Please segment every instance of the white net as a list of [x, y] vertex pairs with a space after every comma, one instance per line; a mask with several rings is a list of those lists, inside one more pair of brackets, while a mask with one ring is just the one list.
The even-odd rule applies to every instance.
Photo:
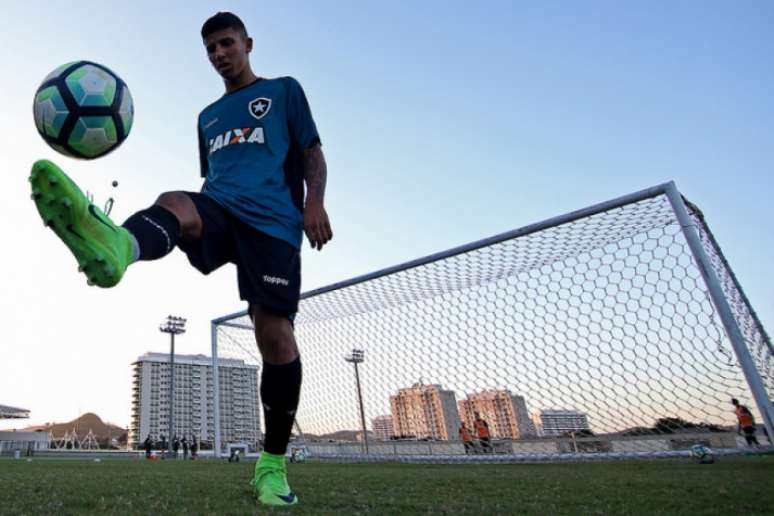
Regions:
[[[749, 389], [664, 190], [653, 189], [407, 264], [303, 295], [295, 331], [302, 353], [304, 381], [297, 420], [313, 456], [368, 455], [458, 457], [499, 460], [504, 456], [551, 457], [563, 454], [630, 456], [670, 455], [698, 443], [729, 449], [745, 446], [737, 435], [731, 397], [749, 406], [761, 422]], [[768, 392], [774, 394], [772, 348], [768, 339], [698, 211], [692, 207], [692, 214]], [[218, 356], [261, 365], [248, 316], [241, 314], [215, 321]], [[363, 441], [355, 367], [359, 378], [368, 447]], [[488, 423], [489, 441], [476, 432], [476, 415]], [[460, 427], [463, 420], [471, 431], [472, 442], [466, 447]], [[353, 350], [362, 350], [362, 362], [353, 361]]]

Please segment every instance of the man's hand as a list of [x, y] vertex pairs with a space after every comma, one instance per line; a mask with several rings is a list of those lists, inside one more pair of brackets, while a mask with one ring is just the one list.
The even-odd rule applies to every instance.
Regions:
[[307, 189], [306, 201], [304, 211], [304, 230], [312, 248], [320, 250], [333, 236], [328, 216], [324, 206], [324, 196], [327, 177], [327, 168], [322, 150], [319, 143], [304, 151], [304, 177]]
[[333, 235], [327, 212], [321, 203], [312, 201], [307, 203], [304, 210], [304, 230], [313, 249], [321, 250], [324, 245], [332, 239]]

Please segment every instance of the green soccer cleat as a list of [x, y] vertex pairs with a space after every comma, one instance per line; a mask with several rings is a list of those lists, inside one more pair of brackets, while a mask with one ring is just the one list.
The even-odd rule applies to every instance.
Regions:
[[114, 286], [119, 282], [132, 259], [132, 246], [130, 234], [126, 229], [116, 225], [98, 208], [91, 203], [76, 184], [55, 164], [46, 159], [34, 162], [29, 180], [32, 186], [32, 198], [46, 226], [50, 227], [67, 246], [78, 261], [78, 269], [87, 276], [89, 284], [107, 288]]
[[285, 457], [282, 455], [275, 455], [262, 452], [259, 460], [256, 465], [254, 478], [250, 483], [253, 489], [253, 493], [262, 504], [273, 506], [291, 506], [298, 504], [298, 498], [291, 490], [287, 482], [287, 474], [285, 464]]

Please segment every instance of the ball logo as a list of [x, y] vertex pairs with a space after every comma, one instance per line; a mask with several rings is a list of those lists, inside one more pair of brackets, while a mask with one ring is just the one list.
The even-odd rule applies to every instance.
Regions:
[[252, 116], [257, 119], [263, 118], [269, 111], [271, 107], [272, 101], [270, 98], [260, 97], [253, 100], [249, 102], [249, 111]]

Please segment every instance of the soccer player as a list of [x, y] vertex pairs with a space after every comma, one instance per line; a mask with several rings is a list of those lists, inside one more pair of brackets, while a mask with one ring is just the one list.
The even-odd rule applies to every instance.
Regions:
[[737, 433], [741, 435], [743, 432], [748, 446], [759, 445], [757, 438], [755, 435], [756, 431], [754, 419], [751, 412], [746, 406], [739, 403], [738, 399], [734, 398], [730, 401], [735, 408], [735, 414], [738, 420]]
[[143, 443], [146, 457], [146, 459], [150, 459], [152, 454], [152, 443], [151, 436], [149, 433], [148, 435]]
[[459, 433], [463, 441], [465, 452], [468, 455], [471, 451], [475, 451], [472, 434], [471, 435], [470, 429], [467, 428], [466, 424], [463, 420], [459, 429]]
[[204, 22], [201, 34], [209, 61], [225, 83], [225, 94], [200, 112], [198, 123], [201, 175], [205, 178], [201, 192], [164, 192], [153, 205], [133, 215], [119, 227], [87, 200], [80, 189], [53, 162], [39, 161], [34, 164], [30, 179], [36, 204], [43, 219], [68, 246], [91, 284], [110, 288], [119, 282], [129, 265], [135, 261], [160, 259], [177, 246], [186, 253], [192, 265], [205, 274], [228, 262], [236, 264], [241, 299], [246, 300], [263, 360], [261, 393], [265, 417], [265, 445], [250, 485], [261, 503], [274, 506], [294, 505], [299, 500], [287, 484], [285, 454], [299, 399], [302, 371], [292, 323], [300, 295], [300, 249], [304, 231], [312, 247], [319, 250], [333, 237], [324, 202], [327, 171], [319, 136], [304, 93], [298, 82], [290, 77], [271, 79], [255, 76], [248, 59], [254, 45], [241, 20], [232, 13], [220, 12]]
[[485, 453], [494, 451], [491, 444], [491, 438], [489, 430], [488, 423], [482, 418], [481, 418], [479, 412], [474, 413], [475, 418], [474, 423], [474, 427], [478, 438], [481, 443], [482, 448]]

